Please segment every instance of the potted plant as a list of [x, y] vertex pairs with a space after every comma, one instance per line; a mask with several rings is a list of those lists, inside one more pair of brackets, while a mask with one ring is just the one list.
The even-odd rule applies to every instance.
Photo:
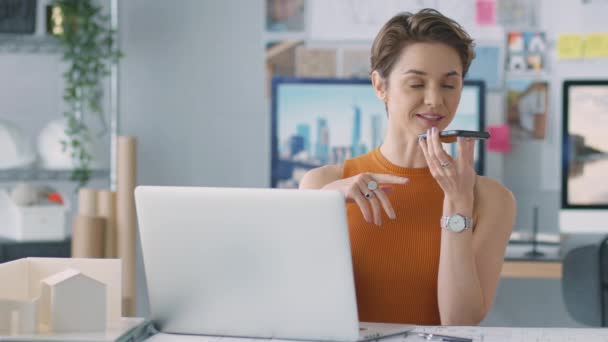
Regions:
[[63, 51], [63, 61], [67, 63], [68, 67], [64, 74], [65, 86], [63, 98], [67, 104], [67, 109], [64, 113], [67, 123], [66, 133], [67, 139], [61, 142], [64, 152], [70, 153], [74, 167], [71, 175], [71, 179], [78, 182], [79, 188], [87, 183], [91, 175], [91, 153], [87, 149], [91, 141], [91, 133], [86, 120], [87, 116], [95, 116], [107, 127], [102, 105], [103, 95], [103, 79], [109, 75], [111, 66], [116, 63], [122, 55], [116, 45], [116, 31], [111, 27], [109, 15], [104, 14], [103, 9], [95, 0], [53, 0], [49, 6], [49, 32], [57, 38]]

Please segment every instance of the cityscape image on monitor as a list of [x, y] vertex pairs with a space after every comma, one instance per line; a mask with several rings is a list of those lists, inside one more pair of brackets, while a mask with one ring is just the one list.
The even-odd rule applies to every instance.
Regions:
[[[329, 164], [341, 164], [346, 160], [366, 153], [381, 145], [386, 130], [387, 116], [384, 104], [376, 96], [370, 81], [366, 79], [317, 79], [295, 78], [275, 78], [273, 82], [272, 149], [272, 186], [282, 188], [297, 188], [302, 177], [310, 169]], [[468, 82], [465, 86], [457, 114], [448, 129], [479, 130], [482, 125], [480, 104], [483, 88], [478, 82]], [[454, 153], [454, 146], [446, 146], [448, 151]], [[477, 151], [475, 159], [480, 159]]]

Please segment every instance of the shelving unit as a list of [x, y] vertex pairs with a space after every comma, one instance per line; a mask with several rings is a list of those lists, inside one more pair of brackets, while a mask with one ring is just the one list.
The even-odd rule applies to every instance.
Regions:
[[61, 50], [59, 43], [54, 38], [50, 36], [24, 35], [16, 35], [0, 34], [0, 53], [31, 53], [54, 54], [59, 54]]
[[[43, 0], [37, 4], [36, 29], [32, 34], [14, 34], [0, 33], [0, 55], [16, 54], [29, 55], [54, 55], [48, 58], [60, 58], [63, 52], [60, 42], [54, 37], [46, 33], [45, 6], [49, 4], [49, 0]], [[110, 161], [108, 169], [92, 170], [91, 180], [108, 179], [111, 189], [115, 191], [116, 143], [118, 131], [118, 68], [115, 64], [111, 69], [109, 77], [109, 86], [106, 90], [107, 104], [106, 113], [109, 127]], [[70, 181], [71, 170], [48, 170], [31, 167], [33, 168], [0, 169], [0, 182], [7, 183], [42, 180], [49, 181]], [[118, 0], [111, 0], [104, 4], [110, 17], [110, 24], [115, 31], [118, 27]]]
[[[33, 169], [11, 169], [9, 170], [0, 170], [0, 182], [29, 181], [43, 180], [54, 181], [69, 181], [72, 171], [70, 170], [55, 170]], [[91, 179], [108, 179], [110, 175], [110, 169], [106, 169], [102, 170], [92, 170]]]
[[[0, 58], [4, 57], [13, 62], [25, 56], [26, 63], [36, 63], [36, 59], [53, 59], [59, 61], [63, 53], [62, 44], [54, 37], [46, 34], [45, 6], [51, 2], [47, 0], [39, 0], [37, 6], [36, 31], [31, 34], [0, 34]], [[116, 139], [118, 132], [118, 66], [112, 66], [108, 86], [104, 91], [107, 98], [105, 114], [108, 118], [110, 151], [110, 165], [105, 169], [92, 170], [91, 180], [98, 184], [108, 182], [112, 190], [115, 190], [116, 148]], [[0, 263], [26, 257], [70, 257], [70, 249], [71, 243], [69, 239], [62, 241], [14, 241], [0, 238]], [[28, 168], [0, 169], [0, 183], [8, 185], [20, 182], [42, 181], [50, 183], [57, 182], [57, 188], [68, 196], [71, 203], [76, 202], [72, 191], [76, 183], [70, 180], [72, 170], [48, 170], [33, 166]], [[101, 1], [110, 16], [113, 29], [118, 29], [118, 0]], [[28, 97], [17, 93], [17, 97], [26, 101], [36, 101], [37, 95], [28, 93]], [[52, 83], [43, 87], [33, 88], [40, 91], [45, 91], [51, 87], [62, 87], [60, 83]], [[49, 120], [62, 116], [59, 107], [55, 108], [51, 106], [50, 111], [55, 110], [56, 116], [43, 120]], [[60, 78], [61, 68], [52, 68], [51, 72], [56, 72]], [[66, 218], [66, 224], [71, 225], [70, 212]], [[17, 90], [21, 92], [26, 85], [22, 82]], [[23, 73], [32, 73], [25, 66]], [[34, 110], [31, 115], [37, 115], [41, 113]], [[23, 63], [14, 63], [23, 68]], [[58, 97], [57, 102], [62, 101], [62, 97]], [[15, 115], [8, 111], [4, 111], [9, 115]], [[16, 115], [29, 115], [23, 112]], [[41, 58], [29, 58], [33, 55]], [[25, 78], [31, 82], [33, 78]], [[38, 131], [30, 131], [31, 135]]]
[[27, 257], [58, 257], [67, 258], [71, 256], [71, 240], [67, 239], [62, 241], [25, 241], [21, 242], [0, 238], [0, 263], [11, 261]]

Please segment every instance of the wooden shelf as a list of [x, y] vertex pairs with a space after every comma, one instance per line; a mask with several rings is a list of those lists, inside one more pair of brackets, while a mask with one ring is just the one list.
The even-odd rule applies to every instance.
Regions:
[[543, 253], [539, 255], [529, 255], [533, 248], [531, 243], [519, 242], [510, 242], [507, 248], [501, 273], [501, 277], [506, 278], [548, 279], [561, 279], [562, 275], [562, 257], [559, 243], [539, 243], [535, 251]]
[[525, 278], [548, 279], [562, 279], [562, 265], [561, 261], [504, 261], [500, 277], [507, 278]]

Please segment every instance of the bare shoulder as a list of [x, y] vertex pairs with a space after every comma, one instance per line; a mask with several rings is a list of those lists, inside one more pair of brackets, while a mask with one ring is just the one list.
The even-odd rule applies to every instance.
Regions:
[[515, 197], [511, 191], [497, 181], [487, 177], [481, 176], [477, 176], [477, 182], [475, 190], [476, 206], [478, 209], [478, 214], [498, 216], [515, 216], [516, 202]]
[[304, 176], [301, 181], [299, 188], [302, 189], [321, 189], [326, 185], [339, 179], [341, 179], [343, 172], [343, 165], [328, 165], [309, 170]]

